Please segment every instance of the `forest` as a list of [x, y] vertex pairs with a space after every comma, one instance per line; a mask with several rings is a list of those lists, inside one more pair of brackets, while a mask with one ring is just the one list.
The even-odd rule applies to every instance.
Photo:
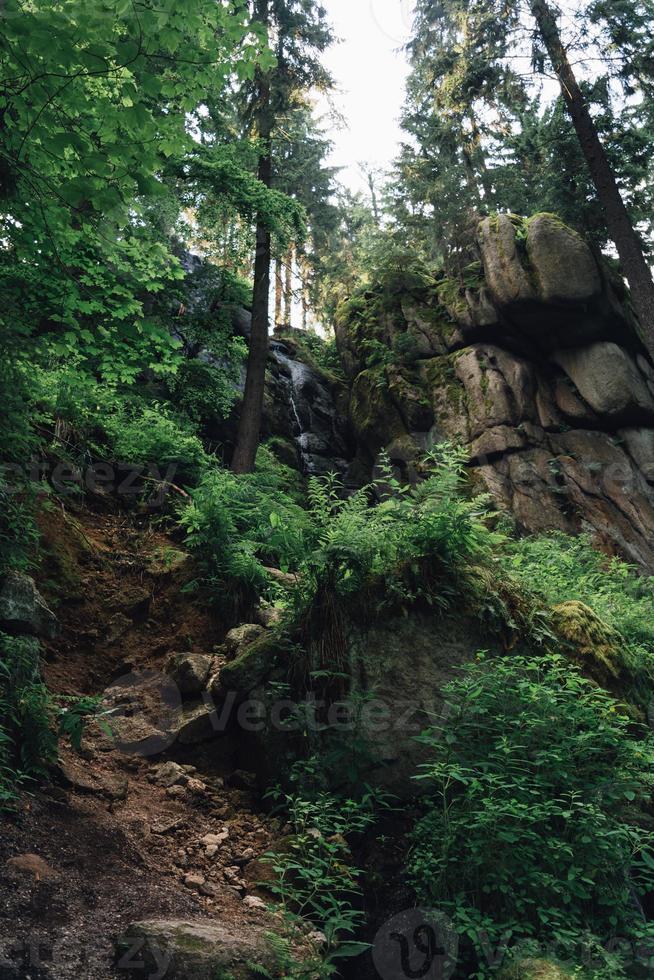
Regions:
[[[326, 0], [1, 0], [0, 34], [0, 980], [279, 980], [646, 980], [654, 971], [654, 0], [413, 0], [409, 37], [399, 53], [407, 67], [397, 152], [387, 166], [357, 159], [354, 184], [336, 161], [335, 144], [347, 125], [331, 54], [341, 43]], [[370, 79], [382, 68], [362, 50], [360, 71]], [[389, 112], [381, 101], [366, 108], [381, 128]]]

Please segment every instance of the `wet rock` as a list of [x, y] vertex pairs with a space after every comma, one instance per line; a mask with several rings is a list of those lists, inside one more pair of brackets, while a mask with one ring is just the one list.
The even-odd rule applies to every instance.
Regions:
[[32, 578], [19, 572], [9, 571], [4, 577], [0, 586], [0, 629], [13, 635], [26, 634], [52, 640], [58, 633], [58, 620], [38, 591]]
[[210, 655], [204, 654], [182, 653], [175, 653], [166, 664], [166, 671], [178, 687], [183, 697], [198, 697], [204, 689], [209, 675], [213, 659]]

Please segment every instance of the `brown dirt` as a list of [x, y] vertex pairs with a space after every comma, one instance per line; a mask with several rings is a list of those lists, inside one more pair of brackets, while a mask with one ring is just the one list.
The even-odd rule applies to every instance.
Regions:
[[[0, 979], [27, 978], [115, 980], [126, 975], [114, 962], [114, 942], [131, 921], [161, 917], [214, 918], [242, 929], [268, 913], [249, 910], [243, 903], [244, 894], [258, 894], [255, 873], [263, 853], [287, 830], [265, 814], [257, 796], [230, 786], [230, 775], [236, 767], [233, 743], [229, 735], [195, 746], [174, 748], [165, 756], [141, 759], [114, 750], [99, 730], [89, 730], [80, 756], [64, 746], [59, 783], [24, 795], [14, 816], [0, 818]], [[118, 513], [98, 513], [68, 504], [65, 510], [57, 504], [43, 516], [44, 558], [38, 585], [59, 616], [62, 634], [45, 648], [44, 676], [53, 692], [69, 695], [99, 694], [112, 680], [136, 668], [153, 667], [160, 671], [171, 652], [188, 651], [211, 653], [225, 632], [198, 600], [181, 590], [194, 577], [191, 562], [164, 530], [153, 529], [151, 520]], [[156, 765], [167, 758], [195, 768], [186, 787], [168, 790], [153, 782]], [[53, 873], [39, 877], [10, 859], [26, 853], [39, 856]], [[201, 838], [228, 829], [229, 837], [210, 858]], [[183, 881], [189, 873], [205, 878], [205, 895]]]

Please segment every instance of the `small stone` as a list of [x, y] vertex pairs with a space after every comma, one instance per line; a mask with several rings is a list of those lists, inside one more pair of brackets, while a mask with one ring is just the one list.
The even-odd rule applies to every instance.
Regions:
[[202, 838], [201, 843], [207, 846], [217, 846], [223, 844], [229, 837], [229, 830], [227, 828], [216, 834], [209, 833]]
[[191, 889], [199, 890], [206, 884], [206, 880], [203, 876], [191, 873], [186, 875], [183, 880], [185, 886]]
[[188, 777], [184, 769], [174, 761], [170, 761], [158, 766], [154, 776], [154, 780], [157, 785], [167, 788], [177, 784], [184, 784], [188, 781]]
[[243, 904], [248, 908], [255, 910], [265, 911], [267, 907], [265, 902], [260, 898], [256, 896], [250, 895], [246, 895], [243, 900]]
[[215, 857], [219, 850], [219, 846], [212, 844], [206, 847], [205, 852], [206, 857], [211, 859]]
[[219, 893], [219, 888], [214, 884], [210, 882], [205, 881], [199, 888], [200, 893], [206, 896], [211, 897], [216, 897]]
[[229, 660], [235, 659], [240, 656], [248, 647], [265, 634], [265, 628], [259, 624], [243, 624], [231, 630], [230, 630], [225, 638], [224, 646], [226, 655]]
[[207, 791], [207, 785], [200, 780], [193, 778], [189, 778], [187, 784], [187, 789], [191, 792], [200, 795]]
[[167, 795], [172, 798], [183, 798], [187, 796], [185, 787], [178, 785], [174, 785], [166, 790]]

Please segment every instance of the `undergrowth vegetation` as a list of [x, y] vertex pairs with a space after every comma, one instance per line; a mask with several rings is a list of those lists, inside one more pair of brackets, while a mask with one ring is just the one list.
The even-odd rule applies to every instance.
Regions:
[[[564, 658], [553, 656], [533, 658], [478, 659], [444, 690], [450, 708], [443, 725], [420, 736], [430, 755], [417, 777], [424, 790], [422, 813], [413, 830], [408, 868], [419, 902], [442, 909], [453, 919], [467, 960], [457, 975], [480, 979], [491, 975], [496, 952], [531, 940], [544, 951], [577, 964], [590, 952], [596, 976], [626, 976], [625, 967], [653, 965], [646, 952], [654, 940], [652, 928], [646, 925], [638, 898], [654, 888], [654, 838], [643, 822], [641, 808], [649, 802], [653, 786], [654, 742], [642, 731], [636, 739], [617, 702], [588, 682]], [[617, 941], [627, 947], [623, 958], [610, 955]]]
[[90, 716], [95, 715], [100, 724], [105, 724], [97, 713], [97, 701], [92, 698], [54, 698], [41, 679], [39, 669], [40, 645], [33, 637], [16, 637], [0, 632], [0, 810], [12, 807], [19, 789], [28, 788], [36, 781], [48, 779], [50, 766], [57, 760], [59, 738], [67, 738], [76, 749], [80, 748], [84, 727]]

